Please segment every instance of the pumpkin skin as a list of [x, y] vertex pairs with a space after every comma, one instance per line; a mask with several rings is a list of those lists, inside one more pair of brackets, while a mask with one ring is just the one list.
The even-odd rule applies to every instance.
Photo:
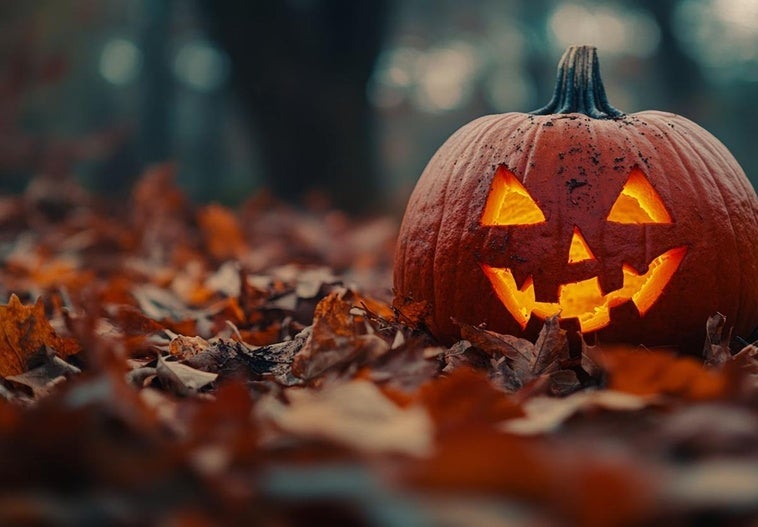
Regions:
[[[591, 324], [579, 317], [559, 315], [564, 327], [580, 329], [601, 341], [676, 347], [688, 353], [701, 352], [707, 318], [717, 312], [724, 314], [735, 335], [747, 338], [758, 326], [758, 196], [736, 160], [714, 136], [682, 116], [651, 110], [625, 116], [607, 103], [599, 76], [595, 48], [580, 46], [568, 49], [561, 62], [557, 91], [548, 107], [533, 113], [509, 113], [482, 117], [462, 127], [443, 144], [425, 168], [411, 196], [400, 229], [394, 267], [395, 306], [401, 310], [410, 303], [425, 305], [424, 323], [435, 337], [446, 343], [459, 339], [461, 324], [482, 325], [495, 331], [534, 339], [550, 309], [572, 315], [572, 310], [560, 295], [568, 284], [595, 280], [605, 301], [609, 321]], [[529, 223], [493, 222], [489, 202], [504, 178], [516, 178], [520, 199], [530, 199], [539, 211]], [[662, 205], [664, 219], [634, 222], [610, 221], [615, 205], [632, 179], [648, 184], [648, 198]], [[674, 250], [677, 260], [643, 306], [625, 294], [625, 274], [650, 274], [658, 257]], [[540, 314], [525, 306], [517, 317], [496, 289], [496, 274], [508, 273], [522, 290], [531, 282], [535, 300], [548, 307]], [[507, 213], [513, 199], [510, 193], [501, 208]]]

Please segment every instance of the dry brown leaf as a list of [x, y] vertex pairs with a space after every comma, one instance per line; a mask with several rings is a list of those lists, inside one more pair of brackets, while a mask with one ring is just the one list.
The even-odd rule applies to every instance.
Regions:
[[437, 427], [437, 434], [459, 433], [477, 427], [490, 427], [505, 420], [520, 417], [525, 415], [519, 405], [508, 395], [494, 387], [485, 374], [462, 366], [446, 377], [429, 381], [419, 389], [417, 400], [427, 408]]
[[184, 411], [189, 413], [186, 420], [187, 426], [187, 439], [196, 451], [200, 450], [205, 471], [209, 468], [208, 452], [222, 453], [221, 460], [237, 468], [248, 465], [257, 461], [260, 451], [258, 424], [256, 422], [250, 393], [241, 380], [222, 383], [215, 391], [213, 399], [197, 401], [192, 400], [198, 404], [188, 405]]
[[408, 299], [395, 298], [393, 302], [393, 309], [396, 311], [399, 322], [414, 329], [418, 329], [423, 326], [425, 320], [430, 314], [430, 305], [425, 301], [415, 301]]
[[72, 341], [60, 338], [46, 319], [43, 302], [39, 298], [35, 304], [26, 306], [21, 303], [15, 294], [11, 296], [8, 304], [0, 307], [0, 329], [2, 336], [0, 343], [0, 376], [5, 377], [22, 373], [29, 368], [29, 359], [36, 354], [43, 352], [46, 346], [52, 349], [60, 357], [64, 358], [79, 351], [77, 344]]
[[408, 467], [407, 479], [414, 485], [426, 489], [459, 493], [479, 493], [503, 495], [523, 499], [536, 500], [548, 493], [553, 480], [557, 477], [552, 466], [552, 456], [543, 443], [534, 440], [498, 432], [491, 428], [475, 427], [465, 433], [450, 434], [438, 443], [431, 457]]
[[187, 395], [195, 393], [204, 387], [212, 383], [218, 378], [218, 374], [202, 371], [180, 363], [165, 360], [159, 355], [156, 370], [159, 380], [167, 387], [179, 395]]
[[191, 337], [182, 335], [178, 335], [169, 342], [168, 349], [169, 353], [181, 360], [193, 357], [207, 350], [210, 345], [208, 341], [198, 336]]
[[346, 383], [335, 383], [319, 391], [307, 389], [292, 389], [287, 392], [288, 405], [273, 396], [266, 397], [258, 405], [256, 411], [260, 418], [275, 425], [279, 430], [305, 438], [331, 441], [368, 453], [393, 453], [414, 456], [426, 456], [432, 449], [434, 428], [432, 421], [424, 408], [418, 404], [400, 408], [372, 383], [364, 380], [357, 380]]
[[374, 381], [381, 384], [385, 388], [399, 391], [406, 394], [410, 394], [416, 392], [420, 385], [436, 377], [440, 370], [440, 365], [436, 355], [430, 355], [436, 351], [441, 353], [445, 350], [441, 348], [432, 349], [423, 347], [417, 342], [412, 341], [403, 343], [389, 351], [371, 366], [369, 377]]
[[355, 304], [352, 300], [348, 299], [348, 291], [332, 293], [320, 301], [316, 307], [313, 324], [313, 337], [320, 347], [334, 346], [339, 338], [350, 338], [356, 334], [355, 322], [351, 311]]
[[531, 370], [533, 374], [538, 375], [550, 373], [557, 371], [561, 366], [561, 361], [567, 360], [569, 357], [568, 343], [565, 330], [561, 329], [557, 314], [547, 318], [539, 334], [534, 346], [535, 351], [531, 363]]
[[[560, 328], [557, 316], [552, 316], [547, 319], [535, 343], [509, 335], [502, 334], [465, 324], [461, 326], [461, 335], [475, 347], [493, 358], [487, 368], [493, 370], [493, 378], [505, 389], [511, 392], [515, 392], [528, 385], [530, 394], [534, 394], [546, 391], [558, 395], [565, 395], [580, 388], [581, 384], [573, 371], [563, 369], [569, 362], [569, 351], [566, 331]], [[471, 352], [467, 351], [468, 359], [470, 360]]]
[[131, 221], [137, 234], [141, 251], [148, 259], [148, 269], [158, 263], [172, 263], [176, 265], [182, 265], [195, 258], [197, 241], [194, 228], [191, 224], [192, 209], [184, 193], [173, 183], [177, 167], [169, 162], [150, 168], [134, 187], [130, 211]]
[[758, 416], [749, 408], [721, 402], [708, 402], [680, 407], [669, 413], [658, 429], [656, 434], [652, 439], [657, 447], [661, 448], [667, 455], [697, 459], [712, 457], [726, 458], [730, 456], [746, 458], [750, 457], [758, 443]]
[[566, 421], [577, 413], [598, 408], [611, 411], [622, 411], [627, 412], [639, 410], [649, 405], [653, 400], [649, 397], [644, 397], [622, 392], [607, 390], [587, 391], [573, 394], [563, 398], [543, 397], [534, 397], [524, 402], [522, 406], [525, 416], [504, 422], [500, 427], [504, 431], [521, 435], [532, 435], [543, 434], [555, 431]]
[[729, 365], [739, 369], [746, 374], [758, 375], [758, 343], [752, 344], [746, 346], [731, 358], [732, 359], [726, 363]]
[[41, 365], [37, 367], [20, 374], [6, 377], [6, 380], [12, 383], [25, 386], [31, 390], [34, 397], [39, 398], [49, 394], [52, 389], [61, 382], [68, 378], [81, 372], [78, 368], [64, 361], [58, 357], [47, 347], [48, 352], [45, 362]]
[[714, 459], [687, 466], [681, 466], [667, 474], [662, 496], [673, 510], [728, 510], [736, 514], [740, 511], [746, 511], [753, 521], [748, 521], [743, 525], [753, 525], [758, 503], [758, 463], [754, 460], [743, 460], [739, 461], [719, 459]]
[[232, 211], [218, 204], [210, 204], [200, 209], [197, 214], [197, 220], [203, 235], [206, 248], [213, 257], [220, 261], [242, 257], [247, 250], [247, 246], [242, 229], [236, 216]]
[[532, 371], [532, 365], [535, 352], [535, 345], [528, 340], [498, 333], [474, 326], [463, 324], [461, 328], [461, 336], [475, 346], [493, 357], [504, 356], [515, 373], [522, 379], [529, 377]]
[[716, 366], [724, 364], [731, 356], [731, 352], [729, 344], [731, 332], [724, 338], [722, 334], [726, 323], [726, 318], [722, 313], [717, 313], [709, 318], [706, 324], [706, 340], [705, 340], [703, 353], [706, 365]]
[[442, 373], [450, 373], [461, 367], [467, 367], [479, 370], [487, 370], [495, 364], [495, 369], [500, 362], [505, 365], [510, 374], [515, 380], [512, 388], [509, 385], [510, 391], [514, 391], [521, 387], [521, 382], [516, 377], [506, 362], [506, 358], [494, 359], [488, 354], [467, 340], [460, 340], [452, 345], [449, 349], [443, 349], [441, 356], [444, 365]]
[[561, 511], [564, 518], [568, 518], [570, 524], [586, 527], [624, 527], [632, 525], [648, 525], [652, 523], [651, 518], [661, 486], [656, 473], [651, 471], [644, 463], [635, 463], [631, 460], [614, 452], [606, 453], [598, 453], [591, 446], [582, 450], [565, 452], [565, 466], [561, 468], [559, 463], [557, 472], [559, 479], [554, 482], [553, 493], [547, 501]]
[[729, 389], [727, 376], [721, 372], [706, 369], [696, 359], [689, 357], [678, 357], [663, 351], [645, 351], [641, 349], [621, 347], [614, 349], [605, 349], [601, 355], [601, 362], [608, 376], [608, 387], [611, 389], [641, 395], [670, 395], [692, 400], [713, 399], [725, 396]]
[[721, 370], [728, 380], [728, 390], [730, 395], [737, 400], [751, 401], [758, 404], [758, 345], [752, 344], [746, 346], [736, 354], [723, 363]]
[[653, 498], [658, 487], [644, 466], [635, 466], [626, 458], [595, 453], [586, 448], [565, 448], [536, 439], [517, 436], [482, 428], [474, 428], [467, 433], [450, 435], [440, 442], [432, 457], [407, 466], [406, 480], [415, 486], [456, 495], [496, 495], [506, 499], [530, 503], [542, 510], [549, 511], [563, 520], [549, 523], [601, 527], [643, 525], [649, 519], [654, 505]]
[[352, 312], [355, 303], [351, 292], [344, 290], [331, 293], [319, 302], [315, 311], [312, 332], [307, 342], [295, 357], [292, 367], [292, 372], [301, 379], [309, 380], [317, 377], [332, 368], [346, 365], [351, 361], [356, 367], [360, 364], [356, 359], [376, 358], [390, 349], [390, 344], [374, 335], [366, 335], [364, 324], [359, 324]]

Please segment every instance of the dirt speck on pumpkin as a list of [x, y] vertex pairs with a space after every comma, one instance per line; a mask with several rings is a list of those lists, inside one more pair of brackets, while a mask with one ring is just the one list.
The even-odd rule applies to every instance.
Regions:
[[581, 181], [576, 179], [577, 178], [571, 178], [564, 183], [567, 187], [570, 193], [571, 193], [578, 188], [579, 188], [589, 184], [586, 180]]

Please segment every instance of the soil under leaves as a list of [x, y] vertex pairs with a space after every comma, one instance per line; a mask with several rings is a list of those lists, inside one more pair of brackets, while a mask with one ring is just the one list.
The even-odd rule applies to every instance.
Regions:
[[421, 326], [422, 305], [391, 306], [390, 275], [396, 222], [385, 217], [357, 222], [334, 210], [293, 210], [259, 195], [234, 212], [219, 205], [193, 206], [173, 184], [170, 166], [149, 171], [121, 206], [102, 203], [67, 182], [39, 180], [22, 196], [0, 198], [0, 298], [7, 300], [0, 314], [0, 525], [337, 526], [652, 525], [754, 525], [758, 520], [758, 347], [749, 344], [736, 354], [728, 348], [728, 322], [717, 315], [702, 324], [706, 347], [685, 358], [641, 348], [592, 346], [569, 339], [556, 320], [548, 319], [536, 343], [465, 325], [462, 340], [449, 347], [437, 344]]

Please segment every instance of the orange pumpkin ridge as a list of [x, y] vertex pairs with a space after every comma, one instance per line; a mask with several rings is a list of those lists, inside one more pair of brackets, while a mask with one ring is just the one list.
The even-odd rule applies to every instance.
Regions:
[[701, 352], [706, 319], [716, 311], [725, 314], [736, 335], [746, 337], [758, 326], [758, 197], [736, 160], [717, 139], [685, 117], [653, 110], [626, 115], [608, 103], [599, 73], [596, 49], [584, 45], [567, 49], [559, 65], [557, 86], [550, 103], [534, 113], [511, 113], [481, 117], [455, 132], [432, 157], [412, 193], [400, 230], [395, 258], [394, 283], [398, 308], [410, 301], [426, 303], [426, 324], [434, 335], [447, 344], [461, 337], [458, 324], [485, 325], [493, 331], [534, 338], [544, 318], [558, 311], [566, 324], [596, 335], [600, 341], [677, 347], [692, 354]]

